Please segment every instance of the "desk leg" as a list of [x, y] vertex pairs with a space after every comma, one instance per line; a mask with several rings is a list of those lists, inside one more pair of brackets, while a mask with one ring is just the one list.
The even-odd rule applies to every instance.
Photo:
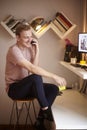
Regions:
[[82, 88], [80, 90], [81, 93], [86, 93], [87, 84], [87, 80], [84, 80], [83, 83]]

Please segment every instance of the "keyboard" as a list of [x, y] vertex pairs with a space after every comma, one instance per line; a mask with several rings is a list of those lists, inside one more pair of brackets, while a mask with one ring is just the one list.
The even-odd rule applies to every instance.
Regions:
[[69, 64], [75, 67], [80, 67], [81, 69], [85, 69], [87, 72], [87, 65], [81, 65], [77, 63], [75, 64]]
[[83, 67], [81, 65], [77, 63], [75, 64], [71, 64], [73, 63], [69, 64], [75, 67]]

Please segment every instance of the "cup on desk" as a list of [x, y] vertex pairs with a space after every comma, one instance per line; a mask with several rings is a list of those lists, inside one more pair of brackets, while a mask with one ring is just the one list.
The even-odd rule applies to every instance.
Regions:
[[71, 64], [76, 64], [77, 60], [77, 58], [71, 58], [70, 61]]

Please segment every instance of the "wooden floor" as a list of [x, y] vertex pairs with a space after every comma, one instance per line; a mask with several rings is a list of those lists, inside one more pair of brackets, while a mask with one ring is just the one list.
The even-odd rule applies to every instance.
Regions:
[[28, 126], [30, 125], [24, 126], [17, 126], [17, 127], [6, 125], [0, 125], [0, 130], [35, 130], [33, 126]]
[[68, 130], [72, 129], [74, 130], [78, 129], [76, 130], [87, 130], [87, 94], [83, 94], [78, 91], [78, 90], [73, 89], [69, 90], [70, 89], [63, 91], [63, 95], [59, 97], [57, 97], [54, 103], [52, 108], [53, 112], [56, 125], [56, 129], [61, 130], [61, 129]]

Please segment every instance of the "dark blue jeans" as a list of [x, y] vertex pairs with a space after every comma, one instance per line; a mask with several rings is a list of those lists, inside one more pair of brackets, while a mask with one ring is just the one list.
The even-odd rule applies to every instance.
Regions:
[[33, 97], [37, 99], [41, 107], [51, 106], [57, 95], [59, 91], [58, 87], [56, 85], [48, 83], [43, 83], [42, 77], [38, 75], [34, 74], [31, 75], [27, 77], [26, 77], [18, 82], [17, 82], [10, 84], [8, 94], [9, 97], [13, 99], [29, 99]]

